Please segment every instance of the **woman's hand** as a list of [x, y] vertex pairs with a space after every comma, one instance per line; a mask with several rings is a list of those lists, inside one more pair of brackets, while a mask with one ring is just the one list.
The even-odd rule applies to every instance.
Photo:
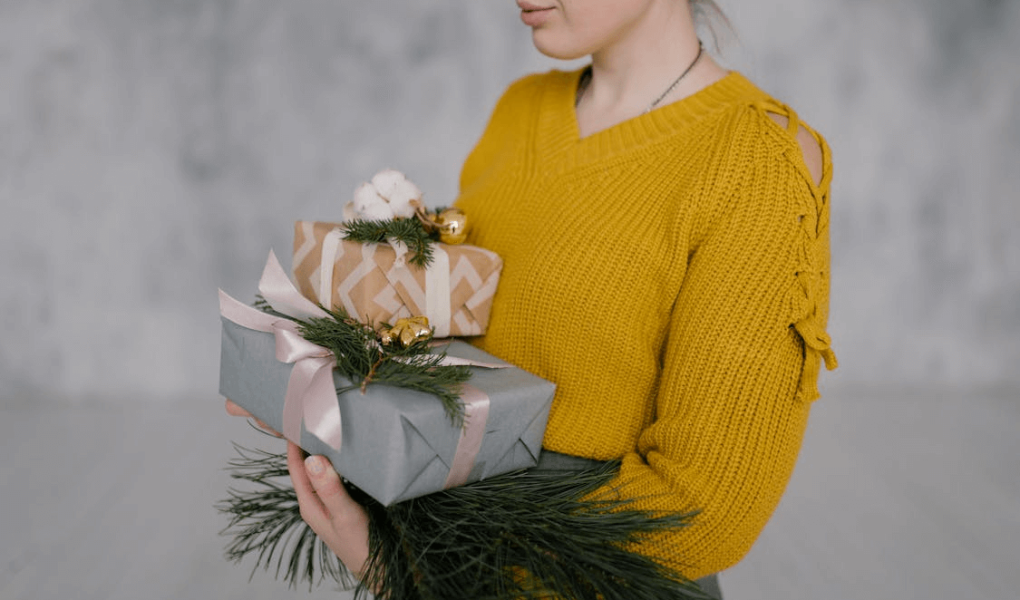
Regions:
[[[301, 517], [338, 557], [355, 576], [360, 577], [368, 557], [368, 517], [364, 508], [350, 497], [328, 459], [322, 456], [306, 456], [300, 447], [288, 440], [287, 456], [289, 472], [297, 495]], [[265, 431], [277, 437], [283, 436], [227, 398], [225, 406], [228, 415], [252, 418]]]
[[283, 436], [246, 410], [228, 398], [225, 402], [225, 408], [228, 415], [235, 416], [252, 418], [263, 431], [278, 438], [282, 438]]
[[339, 476], [325, 456], [308, 456], [296, 445], [288, 441], [288, 466], [299, 504], [301, 517], [340, 559], [356, 577], [361, 577], [369, 554], [368, 533], [368, 515], [364, 508], [351, 498], [344, 487]]

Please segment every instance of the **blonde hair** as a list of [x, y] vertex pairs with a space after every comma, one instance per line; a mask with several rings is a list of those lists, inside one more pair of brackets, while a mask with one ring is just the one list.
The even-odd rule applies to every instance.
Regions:
[[719, 35], [720, 31], [715, 28], [717, 24], [721, 25], [722, 29], [731, 34], [735, 37], [736, 35], [731, 23], [723, 11], [715, 0], [688, 0], [692, 14], [697, 25], [703, 25], [711, 35], [713, 44], [717, 52], [719, 51]]
[[692, 11], [696, 16], [703, 17], [709, 17], [716, 16], [725, 19], [724, 13], [715, 0], [689, 0]]

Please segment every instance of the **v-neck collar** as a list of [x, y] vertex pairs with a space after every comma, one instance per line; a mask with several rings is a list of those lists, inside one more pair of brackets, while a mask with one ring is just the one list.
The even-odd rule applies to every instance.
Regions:
[[545, 158], [560, 157], [568, 163], [585, 163], [605, 157], [621, 154], [657, 141], [674, 134], [709, 114], [743, 99], [753, 100], [763, 93], [739, 72], [731, 71], [726, 76], [689, 96], [581, 138], [575, 108], [576, 90], [585, 67], [574, 71], [554, 71], [549, 86], [540, 101], [540, 112], [538, 120], [538, 153]]

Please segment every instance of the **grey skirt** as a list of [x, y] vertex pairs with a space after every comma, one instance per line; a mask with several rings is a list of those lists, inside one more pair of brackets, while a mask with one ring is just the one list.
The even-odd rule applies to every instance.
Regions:
[[[597, 461], [574, 456], [543, 450], [540, 456], [538, 464], [535, 468], [541, 470], [575, 472], [599, 464]], [[705, 593], [717, 599], [722, 600], [722, 596], [717, 574], [713, 574], [695, 581]]]

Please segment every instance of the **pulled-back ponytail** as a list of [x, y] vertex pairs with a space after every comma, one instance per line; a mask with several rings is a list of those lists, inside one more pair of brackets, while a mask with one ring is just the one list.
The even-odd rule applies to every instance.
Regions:
[[689, 2], [693, 12], [697, 15], [710, 17], [714, 16], [719, 18], [726, 19], [725, 15], [715, 0], [689, 0]]
[[719, 33], [714, 25], [720, 22], [724, 29], [735, 35], [735, 33], [731, 23], [715, 0], [688, 0], [696, 24], [703, 25], [711, 33], [713, 40], [713, 44], [718, 51], [719, 45], [718, 39]]

